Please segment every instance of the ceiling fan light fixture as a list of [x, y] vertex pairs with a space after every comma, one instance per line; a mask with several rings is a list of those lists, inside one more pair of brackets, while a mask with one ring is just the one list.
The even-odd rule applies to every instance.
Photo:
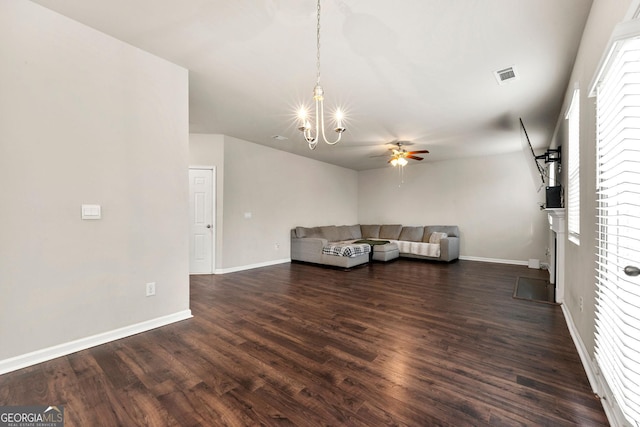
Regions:
[[388, 162], [393, 166], [399, 166], [402, 168], [408, 164], [408, 159], [420, 161], [424, 158], [416, 155], [416, 154], [429, 153], [429, 150], [421, 150], [407, 151], [402, 145], [413, 145], [410, 143], [399, 141], [394, 143], [397, 148], [390, 148], [391, 152], [391, 156]]
[[407, 160], [405, 155], [401, 152], [399, 152], [394, 155], [389, 162], [393, 167], [398, 166], [403, 167], [408, 164], [408, 160]]

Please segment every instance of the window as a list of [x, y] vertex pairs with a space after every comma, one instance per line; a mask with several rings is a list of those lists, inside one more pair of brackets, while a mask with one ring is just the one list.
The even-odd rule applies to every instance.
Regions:
[[580, 154], [579, 133], [580, 124], [579, 119], [580, 90], [575, 88], [570, 106], [567, 112], [566, 118], [568, 121], [568, 183], [567, 218], [569, 239], [579, 245], [580, 227], [580, 163], [579, 158]]
[[640, 266], [640, 39], [630, 39], [614, 43], [596, 83], [597, 109], [597, 201], [598, 205], [596, 255], [597, 259], [596, 280], [595, 359], [604, 380], [605, 405], [609, 405], [620, 424], [640, 426], [640, 276], [629, 275], [625, 267]]

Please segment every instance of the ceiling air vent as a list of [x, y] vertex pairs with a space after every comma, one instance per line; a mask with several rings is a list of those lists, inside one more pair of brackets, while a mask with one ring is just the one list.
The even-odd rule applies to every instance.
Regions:
[[515, 65], [507, 68], [496, 71], [494, 74], [499, 85], [518, 80], [519, 78], [516, 72]]

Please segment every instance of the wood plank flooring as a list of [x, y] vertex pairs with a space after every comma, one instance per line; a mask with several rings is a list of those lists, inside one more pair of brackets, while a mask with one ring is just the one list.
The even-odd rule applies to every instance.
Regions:
[[254, 425], [277, 426], [539, 426], [608, 425], [601, 404], [592, 393], [559, 306], [511, 298], [517, 276], [548, 277], [546, 272], [517, 266], [460, 261], [448, 265], [402, 259], [388, 264], [376, 263], [346, 272], [301, 264], [285, 264], [218, 276], [191, 276], [191, 319], [0, 376], [0, 405], [64, 404], [66, 426], [245, 426]]

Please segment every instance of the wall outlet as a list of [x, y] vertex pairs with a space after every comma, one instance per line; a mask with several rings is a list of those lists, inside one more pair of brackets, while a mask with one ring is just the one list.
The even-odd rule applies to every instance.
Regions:
[[146, 284], [146, 295], [147, 297], [152, 296], [154, 296], [156, 291], [156, 284], [155, 282], [151, 282]]
[[579, 297], [579, 306], [580, 312], [583, 312], [583, 307], [584, 309], [583, 302], [583, 297], [581, 297], [583, 296]]

